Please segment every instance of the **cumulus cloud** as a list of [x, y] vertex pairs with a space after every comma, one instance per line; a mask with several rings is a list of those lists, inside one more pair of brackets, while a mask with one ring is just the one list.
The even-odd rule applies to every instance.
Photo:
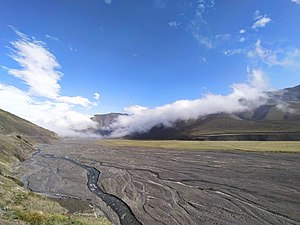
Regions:
[[112, 134], [113, 137], [120, 137], [135, 132], [145, 132], [157, 125], [171, 126], [178, 120], [196, 119], [202, 116], [217, 113], [230, 113], [239, 112], [258, 107], [260, 105], [266, 102], [267, 96], [264, 92], [265, 88], [267, 88], [267, 83], [264, 79], [265, 76], [261, 70], [253, 70], [251, 73], [251, 78], [247, 84], [244, 83], [240, 84], [234, 84], [231, 86], [232, 92], [226, 96], [209, 94], [201, 98], [193, 100], [180, 100], [173, 103], [154, 108], [149, 108], [137, 105], [124, 109], [130, 116], [120, 116], [116, 122], [111, 127], [115, 130]]
[[246, 32], [246, 30], [244, 29], [242, 29], [238, 32], [241, 34], [247, 33]]
[[300, 4], [300, 0], [292, 0], [292, 2], [297, 3], [295, 4]]
[[100, 98], [100, 94], [96, 92], [95, 94], [94, 92], [94, 100], [95, 98], [98, 102]]
[[12, 47], [10, 57], [16, 61], [21, 68], [15, 69], [3, 67], [7, 70], [8, 74], [15, 76], [28, 85], [29, 90], [22, 90], [16, 87], [4, 83], [0, 83], [0, 108], [8, 111], [46, 128], [50, 129], [61, 135], [78, 135], [77, 131], [86, 129], [92, 127], [96, 127], [96, 124], [90, 120], [91, 116], [76, 111], [75, 107], [81, 106], [87, 109], [98, 104], [91, 101], [87, 98], [80, 96], [61, 96], [60, 91], [61, 87], [59, 81], [63, 74], [57, 70], [60, 66], [55, 57], [46, 46], [44, 42], [38, 41], [33, 38], [31, 39], [24, 34], [14, 29], [20, 40], [11, 42]]

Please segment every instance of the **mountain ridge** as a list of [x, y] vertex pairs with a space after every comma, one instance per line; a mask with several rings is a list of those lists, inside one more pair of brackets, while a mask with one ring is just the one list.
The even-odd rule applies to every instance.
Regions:
[[44, 128], [38, 126], [30, 122], [4, 110], [0, 109], [0, 153], [1, 157], [0, 162], [0, 171], [8, 172], [12, 170], [11, 165], [24, 160], [33, 152], [35, 151], [35, 144], [40, 143], [51, 143], [56, 142], [59, 138], [57, 134]]
[[[160, 124], [156, 125], [146, 132], [135, 132], [126, 136], [126, 138], [133, 139], [149, 139], [160, 140], [169, 139], [192, 140], [283, 140], [300, 140], [300, 85], [266, 93], [269, 97], [266, 103], [252, 110], [234, 113], [223, 113], [211, 114], [194, 119], [184, 120], [178, 120], [173, 122], [172, 126], [167, 127]], [[108, 136], [113, 130], [109, 128], [112, 123], [106, 124], [106, 128], [101, 131], [101, 127], [96, 133]], [[115, 116], [113, 122], [119, 117]]]

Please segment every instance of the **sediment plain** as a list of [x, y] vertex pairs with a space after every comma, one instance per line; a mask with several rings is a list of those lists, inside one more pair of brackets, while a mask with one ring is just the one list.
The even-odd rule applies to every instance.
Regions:
[[23, 162], [18, 170], [19, 175], [28, 189], [56, 198], [78, 199], [88, 203], [99, 209], [99, 214], [107, 217], [115, 224], [131, 224], [127, 221], [124, 221], [117, 212], [89, 188], [89, 184], [87, 168], [93, 168], [100, 173], [100, 177], [96, 184], [95, 189], [99, 188], [104, 192], [117, 199], [117, 207], [119, 207], [119, 201], [126, 205], [136, 220], [136, 224], [152, 225], [225, 224], [300, 224], [300, 153], [251, 152], [237, 150], [229, 151], [207, 150], [173, 150], [144, 147], [126, 147], [109, 145], [101, 141], [93, 139], [68, 139], [56, 144], [39, 146], [40, 150], [29, 159]]

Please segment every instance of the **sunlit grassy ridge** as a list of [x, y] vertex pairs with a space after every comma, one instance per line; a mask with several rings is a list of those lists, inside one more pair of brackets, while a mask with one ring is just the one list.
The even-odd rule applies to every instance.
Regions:
[[278, 152], [300, 152], [300, 141], [291, 142], [293, 141], [179, 141], [175, 140], [167, 141], [153, 141], [135, 140], [113, 139], [108, 140], [104, 140], [98, 141], [98, 145], [121, 147], [134, 147], [157, 148], [167, 149], [182, 150], [232, 150], [255, 151]]

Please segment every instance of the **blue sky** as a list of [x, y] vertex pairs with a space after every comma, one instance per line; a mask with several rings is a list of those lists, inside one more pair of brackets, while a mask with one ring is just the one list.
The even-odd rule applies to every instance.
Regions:
[[[258, 86], [268, 89], [275, 89], [298, 85], [300, 80], [300, 0], [254, 0], [250, 1], [236, 0], [128, 0], [124, 1], [116, 0], [42, 0], [2, 0], [0, 10], [0, 83], [3, 90], [8, 87], [15, 87], [14, 92], [22, 91], [23, 97], [37, 105], [43, 105], [43, 110], [49, 106], [49, 102], [56, 107], [65, 108], [71, 112], [87, 115], [115, 111], [119, 112], [130, 106], [138, 105], [153, 108], [163, 106], [179, 100], [192, 100], [200, 98], [205, 94], [228, 95], [232, 92], [232, 84], [251, 82], [253, 71], [260, 71], [264, 78]], [[0, 99], [0, 107], [36, 122], [40, 119], [25, 115], [16, 107]], [[37, 64], [44, 69], [44, 62], [50, 67], [38, 77], [38, 69], [27, 71], [24, 66], [41, 59]], [[29, 51], [36, 56], [25, 56], [27, 46], [32, 47]], [[4, 92], [10, 96], [12, 90]], [[19, 62], [22, 57], [26, 62]], [[101, 97], [94, 98], [95, 93]], [[39, 59], [33, 58], [40, 54]]]

